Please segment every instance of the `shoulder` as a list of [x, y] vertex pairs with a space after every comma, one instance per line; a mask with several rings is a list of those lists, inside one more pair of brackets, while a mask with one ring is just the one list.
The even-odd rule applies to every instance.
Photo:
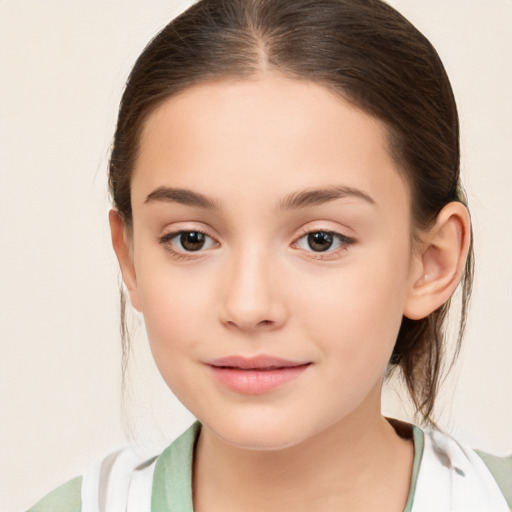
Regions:
[[191, 488], [193, 451], [201, 426], [196, 422], [157, 457], [145, 460], [137, 455], [135, 451], [129, 448], [111, 454], [81, 476], [70, 481], [53, 491], [31, 508], [28, 512], [80, 512], [87, 510], [111, 512], [151, 510], [168, 510], [170, 503], [177, 504], [180, 511], [192, 510], [192, 497]]
[[53, 491], [31, 508], [28, 512], [79, 512], [93, 510], [103, 512], [117, 512], [126, 509], [131, 488], [137, 487], [139, 495], [143, 494], [145, 498], [143, 510], [150, 510], [151, 492], [154, 464], [155, 458], [144, 462], [130, 447], [111, 454], [85, 472], [83, 475], [68, 482]]
[[482, 451], [476, 450], [476, 452], [481, 458], [495, 479], [507, 501], [509, 507], [512, 511], [512, 454], [505, 457], [500, 457], [492, 455]]
[[[440, 430], [429, 428], [424, 431], [424, 444], [421, 465], [418, 476], [415, 500], [424, 506], [419, 510], [437, 510], [442, 503], [452, 503], [452, 510], [476, 511], [509, 512], [511, 504], [509, 491], [512, 480], [510, 460], [500, 458], [487, 455], [487, 461], [469, 447]], [[436, 493], [432, 493], [432, 488], [436, 488]]]
[[56, 489], [30, 508], [28, 512], [81, 512], [81, 493], [82, 477], [76, 477]]

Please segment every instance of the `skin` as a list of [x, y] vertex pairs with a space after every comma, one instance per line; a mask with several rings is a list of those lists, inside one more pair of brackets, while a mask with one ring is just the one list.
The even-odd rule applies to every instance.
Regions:
[[[400, 438], [380, 413], [380, 396], [383, 377], [403, 316], [423, 318], [449, 298], [459, 280], [469, 242], [469, 216], [462, 204], [448, 204], [429, 233], [420, 233], [421, 243], [413, 246], [410, 191], [388, 150], [385, 126], [318, 84], [267, 75], [244, 81], [222, 81], [194, 86], [167, 100], [151, 114], [144, 127], [132, 182], [133, 226], [127, 230], [116, 211], [110, 213], [113, 242], [133, 306], [143, 313], [154, 359], [168, 386], [203, 424], [194, 463], [194, 505], [196, 511], [309, 510], [402, 511], [408, 496], [413, 454], [412, 441]], [[249, 357], [263, 354], [310, 364], [296, 379], [266, 393], [252, 394], [236, 392], [217, 381], [207, 363], [217, 358], [235, 355]], [[283, 200], [296, 192], [337, 188], [355, 192], [289, 209]], [[186, 203], [162, 191], [162, 187], [185, 189], [207, 196], [216, 208]], [[198, 251], [186, 251], [177, 232], [206, 232], [205, 245]], [[333, 246], [321, 253], [308, 243], [308, 232], [334, 232]]]

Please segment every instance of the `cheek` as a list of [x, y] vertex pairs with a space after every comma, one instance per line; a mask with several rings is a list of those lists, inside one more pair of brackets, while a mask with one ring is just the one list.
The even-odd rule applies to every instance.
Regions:
[[181, 353], [186, 353], [193, 356], [196, 350], [204, 339], [204, 335], [211, 323], [212, 313], [211, 302], [208, 292], [212, 287], [206, 276], [193, 276], [186, 270], [177, 270], [164, 261], [157, 262], [148, 257], [137, 270], [137, 280], [146, 330], [155, 361], [164, 377], [176, 371]]
[[374, 257], [357, 259], [357, 264], [349, 265], [330, 275], [324, 281], [322, 286], [312, 285], [302, 294], [298, 289], [295, 296], [299, 297], [297, 311], [302, 312], [301, 321], [301, 329], [307, 332], [326, 355], [326, 359], [335, 359], [337, 364], [350, 362], [350, 372], [354, 378], [365, 373], [385, 369], [396, 340], [403, 316], [403, 310], [407, 292], [409, 256], [408, 246], [403, 243], [401, 247], [387, 247], [372, 253]]

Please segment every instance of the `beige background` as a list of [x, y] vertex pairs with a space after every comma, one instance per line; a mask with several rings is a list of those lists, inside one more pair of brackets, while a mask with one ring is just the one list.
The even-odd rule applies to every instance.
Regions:
[[[22, 510], [59, 483], [83, 471], [88, 465], [126, 441], [125, 430], [137, 438], [140, 452], [149, 453], [161, 447], [193, 421], [158, 380], [141, 334], [135, 341], [135, 357], [123, 416], [120, 405], [120, 359], [118, 328], [117, 267], [110, 247], [107, 226], [106, 160], [122, 85], [135, 58], [152, 35], [190, 2], [179, 0], [0, 0], [0, 371], [0, 512]], [[452, 79], [461, 113], [464, 173], [474, 220], [478, 271], [471, 319], [462, 357], [440, 400], [440, 423], [472, 444], [497, 453], [512, 451], [512, 335], [508, 323], [512, 315], [512, 98], [512, 0], [396, 0], [392, 3], [416, 24], [437, 47]], [[406, 417], [395, 392], [385, 394], [385, 413]]]

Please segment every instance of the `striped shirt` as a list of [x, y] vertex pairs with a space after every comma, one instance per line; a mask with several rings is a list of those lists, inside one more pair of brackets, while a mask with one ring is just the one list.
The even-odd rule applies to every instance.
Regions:
[[[111, 454], [98, 465], [83, 475], [68, 482], [51, 493], [27, 512], [193, 512], [192, 491], [192, 469], [194, 446], [200, 431], [200, 424], [196, 422], [157, 457], [143, 462], [129, 449]], [[411, 425], [415, 451], [409, 495], [404, 512], [509, 512], [512, 508], [512, 457], [500, 458], [471, 450], [440, 431], [432, 429], [423, 431], [418, 427]], [[392, 422], [396, 428], [398, 423]]]

